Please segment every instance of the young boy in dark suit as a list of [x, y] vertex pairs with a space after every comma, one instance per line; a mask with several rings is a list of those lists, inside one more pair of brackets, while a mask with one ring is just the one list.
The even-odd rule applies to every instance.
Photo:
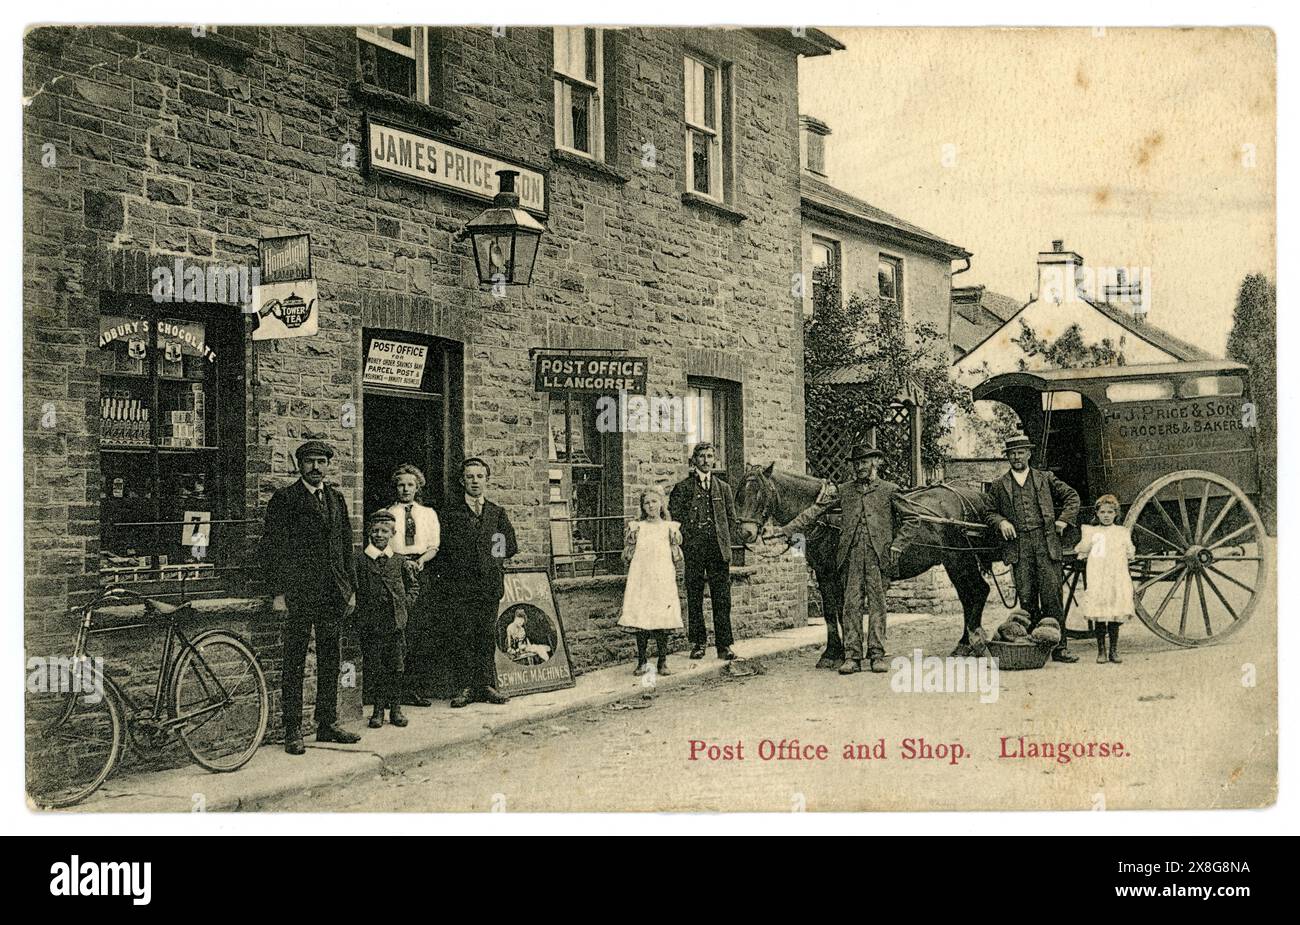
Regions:
[[373, 711], [368, 723], [370, 729], [383, 726], [385, 709], [389, 709], [389, 720], [393, 726], [403, 727], [409, 724], [401, 709], [405, 650], [404, 632], [410, 608], [418, 591], [418, 580], [405, 557], [395, 554], [391, 546], [396, 524], [395, 518], [388, 510], [379, 510], [370, 515], [367, 525], [368, 545], [356, 554], [357, 591], [355, 623], [365, 645], [364, 669], [370, 676], [375, 696]]

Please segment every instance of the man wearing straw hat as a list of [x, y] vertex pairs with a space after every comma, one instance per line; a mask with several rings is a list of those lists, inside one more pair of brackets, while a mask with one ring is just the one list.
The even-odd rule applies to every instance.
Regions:
[[815, 501], [792, 521], [773, 532], [788, 536], [805, 532], [815, 520], [838, 502], [842, 512], [841, 532], [836, 554], [836, 568], [844, 578], [844, 602], [840, 618], [845, 660], [837, 666], [839, 673], [847, 675], [861, 671], [863, 658], [863, 619], [865, 610], [867, 625], [865, 658], [872, 673], [888, 672], [885, 644], [887, 630], [886, 593], [891, 562], [890, 548], [893, 538], [892, 501], [900, 486], [878, 477], [879, 464], [885, 455], [871, 441], [854, 444], [850, 456], [855, 478], [838, 486], [828, 482]]
[[1002, 559], [1012, 566], [1020, 604], [1030, 615], [1032, 628], [1045, 618], [1055, 619], [1061, 628], [1061, 639], [1052, 656], [1056, 662], [1077, 663], [1078, 657], [1068, 652], [1062, 605], [1062, 545], [1060, 536], [1067, 526], [1076, 522], [1080, 509], [1079, 494], [1048, 471], [1032, 469], [1029, 464], [1033, 448], [1032, 440], [1018, 433], [1004, 443], [1011, 469], [988, 490], [989, 512], [986, 517], [989, 526], [998, 530], [1004, 542]]

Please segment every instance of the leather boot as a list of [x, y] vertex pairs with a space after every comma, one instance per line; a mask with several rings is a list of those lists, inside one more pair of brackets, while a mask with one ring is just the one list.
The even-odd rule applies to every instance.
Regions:
[[316, 736], [317, 742], [329, 742], [343, 744], [354, 744], [359, 742], [361, 738], [359, 734], [353, 733], [343, 729], [336, 722], [318, 726]]
[[403, 713], [401, 704], [394, 703], [390, 707], [390, 713], [389, 720], [392, 725], [400, 728], [407, 726], [409, 722]]
[[1117, 622], [1110, 622], [1108, 626], [1109, 644], [1110, 648], [1109, 657], [1109, 662], [1118, 664], [1123, 662], [1118, 654], [1118, 637], [1120, 624]]
[[377, 729], [383, 727], [384, 717], [384, 710], [381, 704], [375, 704], [372, 710], [372, 713], [367, 722], [368, 727]]

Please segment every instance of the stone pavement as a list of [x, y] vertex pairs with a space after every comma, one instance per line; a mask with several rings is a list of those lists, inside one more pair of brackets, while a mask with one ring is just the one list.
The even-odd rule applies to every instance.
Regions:
[[[308, 736], [306, 756], [287, 756], [278, 744], [265, 746], [238, 772], [217, 775], [192, 764], [164, 771], [111, 778], [94, 796], [65, 812], [169, 812], [257, 810], [260, 803], [289, 794], [303, 795], [315, 788], [344, 785], [350, 780], [372, 775], [379, 766], [397, 767], [422, 760], [439, 751], [484, 739], [516, 727], [637, 696], [643, 691], [642, 678], [633, 676], [627, 663], [579, 675], [575, 688], [514, 698], [506, 705], [476, 704], [454, 711], [443, 701], [429, 708], [407, 707], [409, 727], [356, 728], [364, 736], [358, 745], [317, 744]], [[736, 642], [734, 648], [740, 659], [751, 659], [825, 645], [825, 628], [820, 622]], [[717, 659], [711, 647], [703, 660], [691, 661], [681, 652], [670, 657], [671, 676], [657, 678], [656, 691], [661, 692], [719, 675], [726, 663]], [[890, 625], [930, 618], [928, 614], [890, 614]]]
[[[490, 737], [506, 730], [636, 696], [643, 690], [642, 678], [635, 677], [625, 663], [583, 674], [572, 689], [521, 696], [504, 705], [472, 704], [463, 709], [451, 709], [444, 701], [427, 708], [409, 707], [405, 710], [411, 723], [405, 730], [386, 725], [381, 729], [360, 728], [361, 742], [352, 747], [318, 743], [307, 737], [307, 754], [299, 757], [288, 755], [276, 743], [264, 747], [242, 768], [231, 774], [214, 774], [195, 765], [110, 779], [93, 797], [65, 812], [191, 812], [200, 807], [209, 812], [250, 811], [270, 799], [289, 794], [303, 794], [319, 787], [345, 785], [351, 779], [370, 776], [380, 767], [398, 768], [427, 758], [437, 752]], [[736, 642], [735, 651], [742, 661], [826, 644], [826, 626], [816, 623]], [[716, 658], [711, 647], [704, 659], [694, 662], [680, 652], [669, 657], [670, 676], [656, 679], [656, 691], [669, 690], [721, 674], [725, 663]], [[890, 625], [929, 618], [919, 613], [901, 613], [889, 616]]]

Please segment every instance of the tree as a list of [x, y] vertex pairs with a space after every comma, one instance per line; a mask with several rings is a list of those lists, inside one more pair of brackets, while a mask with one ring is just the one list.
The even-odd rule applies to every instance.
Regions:
[[937, 327], [928, 323], [913, 325], [906, 323], [897, 304], [857, 293], [841, 303], [836, 297], [818, 299], [813, 316], [805, 319], [805, 377], [809, 384], [822, 372], [858, 364], [867, 371], [866, 381], [850, 386], [806, 385], [806, 415], [810, 456], [824, 443], [845, 445], [862, 439], [875, 427], [879, 447], [887, 454], [880, 474], [901, 484], [910, 484], [908, 427], [889, 425], [898, 407], [890, 407], [903, 393], [921, 395], [921, 459], [925, 468], [941, 467], [946, 457], [942, 441], [951, 430], [957, 414], [972, 408], [969, 390], [950, 379], [947, 347]]
[[1271, 531], [1275, 530], [1276, 518], [1277, 400], [1276, 295], [1275, 284], [1262, 274], [1251, 274], [1244, 278], [1238, 292], [1227, 348], [1228, 357], [1248, 365], [1252, 399], [1255, 405], [1259, 436], [1260, 474], [1263, 485], [1262, 514]]

